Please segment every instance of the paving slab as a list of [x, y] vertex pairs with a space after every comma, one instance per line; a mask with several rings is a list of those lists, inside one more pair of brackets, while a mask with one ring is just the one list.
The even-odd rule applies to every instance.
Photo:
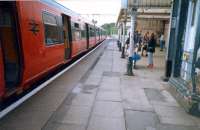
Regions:
[[153, 107], [148, 100], [145, 94], [144, 89], [142, 89], [137, 87], [133, 88], [135, 87], [129, 87], [124, 88], [120, 88], [122, 89], [122, 97], [124, 110], [125, 109], [137, 110], [142, 111], [154, 111], [153, 108]]
[[84, 82], [82, 93], [87, 93], [94, 94], [95, 95], [99, 86], [98, 85], [94, 85], [86, 84]]
[[99, 89], [100, 89], [101, 92], [101, 90], [108, 91], [116, 91], [120, 92], [120, 85], [118, 84], [113, 85], [113, 83], [107, 83], [109, 82], [105, 83], [107, 82], [102, 82]]
[[157, 124], [156, 130], [200, 130], [196, 127], [190, 126], [185, 126], [175, 125], [163, 124], [159, 124], [158, 126]]
[[108, 117], [104, 118], [106, 117], [96, 116], [92, 116], [91, 121], [90, 119], [89, 125], [87, 130], [126, 130], [125, 125], [125, 121], [123, 117], [119, 118], [112, 118]]
[[149, 112], [136, 111], [126, 110], [125, 113], [125, 117], [127, 130], [147, 130], [151, 128], [155, 128], [156, 126], [159, 122], [157, 115], [155, 113]]
[[[96, 85], [96, 86], [100, 84], [101, 78], [102, 77], [97, 75], [102, 75], [103, 71], [102, 73], [98, 73], [98, 74], [94, 72], [93, 72], [86, 81], [85, 84], [90, 85]], [[96, 74], [93, 74], [94, 73]]]
[[71, 124], [61, 123], [57, 123], [55, 122], [46, 127], [41, 130], [86, 130], [85, 127], [86, 126], [80, 125]]
[[70, 106], [69, 110], [63, 113], [62, 112], [63, 116], [62, 117], [58, 117], [58, 118], [54, 120], [56, 122], [66, 124], [66, 123], [69, 124], [83, 125], [86, 126], [87, 124], [91, 109], [90, 107], [76, 106]]
[[95, 104], [92, 115], [97, 116], [107, 117], [114, 118], [122, 118], [124, 115], [122, 105], [120, 102], [116, 102], [104, 101], [96, 101]]
[[107, 83], [111, 84], [115, 86], [120, 84], [120, 79], [121, 78], [117, 77], [103, 76], [102, 78], [101, 85], [103, 83], [107, 84]]
[[164, 106], [154, 105], [155, 111], [157, 113], [162, 124], [171, 124], [175, 125], [192, 126], [197, 126], [197, 125], [194, 121], [191, 116], [186, 113], [183, 109], [184, 108], [176, 107], [172, 107]]
[[143, 90], [145, 90], [146, 97], [147, 96], [150, 101], [156, 101], [165, 102], [165, 98], [162, 94], [160, 90], [151, 88], [147, 88]]
[[93, 103], [95, 99], [95, 95], [93, 94], [92, 94], [83, 93], [79, 94], [72, 100], [71, 105], [74, 106], [88, 106], [88, 107], [93, 105]]
[[100, 101], [108, 101], [117, 102], [121, 102], [122, 101], [120, 91], [114, 91], [100, 90], [97, 95], [97, 100]]
[[104, 73], [103, 71], [103, 76], [114, 77], [120, 77], [121, 75], [121, 73], [117, 72], [109, 71], [105, 71]]

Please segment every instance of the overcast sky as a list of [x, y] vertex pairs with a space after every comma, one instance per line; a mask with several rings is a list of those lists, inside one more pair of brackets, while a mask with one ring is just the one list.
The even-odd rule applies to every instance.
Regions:
[[[120, 10], [121, 4], [121, 0], [57, 0], [58, 2], [72, 10], [78, 13], [83, 15], [85, 17], [91, 20], [92, 19], [94, 19], [98, 21], [97, 24], [99, 25], [103, 25], [101, 24], [107, 23], [116, 22]], [[96, 14], [95, 15], [91, 15], [92, 14]], [[91, 14], [90, 15], [86, 15], [89, 14]]]

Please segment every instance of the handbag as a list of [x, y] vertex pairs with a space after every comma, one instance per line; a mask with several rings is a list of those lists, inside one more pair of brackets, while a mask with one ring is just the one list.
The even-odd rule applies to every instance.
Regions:
[[155, 48], [151, 47], [148, 47], [148, 52], [153, 52], [151, 53], [155, 52]]

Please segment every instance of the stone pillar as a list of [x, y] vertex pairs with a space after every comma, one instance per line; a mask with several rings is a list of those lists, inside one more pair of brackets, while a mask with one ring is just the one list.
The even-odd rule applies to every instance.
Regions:
[[133, 62], [132, 57], [135, 51], [133, 50], [135, 50], [134, 45], [135, 47], [134, 43], [135, 45], [134, 40], [134, 36], [136, 21], [137, 9], [133, 8], [130, 10], [131, 18], [131, 22], [130, 37], [129, 50], [129, 54], [127, 66], [127, 75], [132, 76], [133, 76], [133, 70], [132, 72], [133, 66]]
[[122, 44], [122, 49], [121, 58], [125, 58], [125, 43], [126, 41], [125, 36], [126, 26], [126, 22], [124, 20], [123, 25], [123, 31]]
[[166, 61], [165, 70], [165, 74], [163, 78], [164, 81], [168, 81], [171, 75], [172, 71], [172, 67], [173, 55], [174, 45], [176, 30], [177, 19], [179, 6], [179, 1], [181, 0], [174, 0], [172, 5], [171, 16], [170, 21], [170, 25], [169, 30], [170, 28], [169, 34], [169, 38], [167, 39], [169, 39], [167, 48]]

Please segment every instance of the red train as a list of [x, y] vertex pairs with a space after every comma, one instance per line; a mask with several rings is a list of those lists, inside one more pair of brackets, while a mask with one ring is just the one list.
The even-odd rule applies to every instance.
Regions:
[[93, 47], [105, 39], [102, 29], [87, 21], [83, 19], [78, 15], [72, 11], [55, 2], [48, 0], [43, 0], [39, 1], [20, 1], [0, 2], [0, 101], [4, 100], [8, 97], [12, 95], [21, 93], [31, 87], [32, 84], [60, 66], [67, 63], [75, 57]]

